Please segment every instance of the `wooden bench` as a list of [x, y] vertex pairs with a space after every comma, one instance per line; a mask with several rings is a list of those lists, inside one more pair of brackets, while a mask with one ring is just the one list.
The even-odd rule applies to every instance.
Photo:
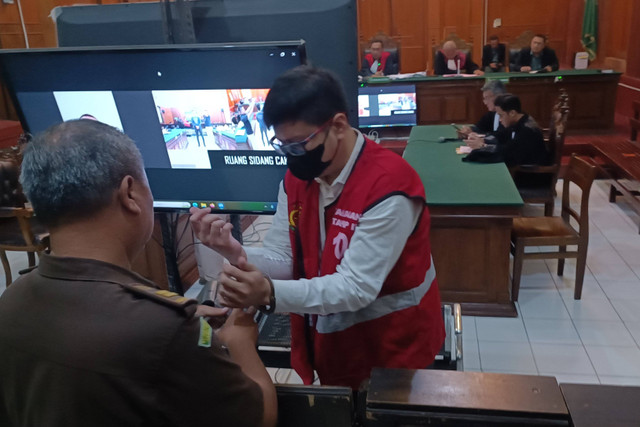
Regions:
[[603, 163], [609, 171], [609, 176], [611, 183], [609, 201], [613, 203], [618, 195], [622, 195], [632, 208], [640, 215], [640, 185], [638, 185], [640, 181], [640, 145], [634, 142], [621, 140], [617, 142], [593, 142], [595, 160], [601, 159]]

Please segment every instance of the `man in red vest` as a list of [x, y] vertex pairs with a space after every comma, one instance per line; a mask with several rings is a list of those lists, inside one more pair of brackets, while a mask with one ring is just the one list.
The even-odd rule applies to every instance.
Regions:
[[231, 225], [207, 209], [192, 208], [192, 226], [200, 240], [229, 260], [219, 279], [219, 301], [229, 307], [261, 306], [265, 309], [291, 313], [292, 343], [292, 365], [307, 384], [312, 382], [316, 371], [322, 384], [350, 386], [356, 390], [374, 367], [423, 369], [432, 363], [445, 337], [438, 287], [429, 244], [430, 217], [426, 206], [423, 185], [417, 173], [399, 156], [369, 140], [348, 124], [346, 101], [338, 79], [328, 71], [302, 66], [286, 72], [276, 80], [265, 102], [264, 121], [276, 131], [271, 143], [277, 151], [287, 156], [288, 169], [280, 189], [277, 211], [262, 248], [244, 248], [230, 236]]
[[392, 60], [390, 52], [385, 51], [383, 45], [383, 41], [375, 39], [370, 43], [370, 52], [364, 55], [362, 62], [360, 74], [364, 77], [372, 76], [377, 77], [398, 73], [397, 64]]

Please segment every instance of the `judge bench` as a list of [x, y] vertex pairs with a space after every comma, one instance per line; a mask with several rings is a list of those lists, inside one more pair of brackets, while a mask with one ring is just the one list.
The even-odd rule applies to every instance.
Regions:
[[418, 115], [417, 119], [418, 125], [425, 125], [459, 123], [474, 123], [487, 111], [482, 102], [481, 88], [487, 78], [501, 80], [506, 85], [507, 91], [520, 97], [524, 110], [534, 117], [543, 128], [551, 121], [551, 107], [557, 98], [561, 88], [565, 89], [569, 95], [571, 112], [567, 126], [569, 131], [601, 129], [605, 130], [613, 128], [617, 88], [621, 73], [587, 69], [589, 70], [563, 70], [547, 73], [493, 73], [489, 76], [460, 77], [422, 76], [396, 80], [385, 77], [368, 79], [366, 85], [391, 85], [412, 83], [416, 85]]

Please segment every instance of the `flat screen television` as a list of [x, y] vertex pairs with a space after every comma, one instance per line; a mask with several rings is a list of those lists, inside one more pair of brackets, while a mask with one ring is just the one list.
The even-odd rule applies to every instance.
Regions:
[[182, 4], [191, 11], [191, 19], [180, 19], [180, 13], [175, 2], [170, 2], [172, 19], [163, 16], [163, 2], [133, 2], [114, 4], [61, 6], [52, 10], [52, 16], [55, 21], [59, 46], [109, 46], [139, 44], [163, 44], [168, 42], [167, 25], [177, 28], [191, 27], [197, 43], [227, 43], [305, 39], [307, 58], [312, 65], [330, 69], [338, 75], [345, 89], [349, 110], [349, 119], [353, 127], [357, 127], [357, 74], [360, 65], [358, 61], [357, 8], [356, 0], [192, 0]]
[[415, 126], [417, 123], [417, 113], [416, 92], [415, 85], [402, 85], [380, 86], [373, 85], [359, 87], [358, 98], [358, 115], [359, 127], [364, 129], [369, 128], [382, 127]]
[[268, 142], [273, 130], [264, 128], [261, 112], [268, 91], [276, 77], [285, 71], [305, 62], [305, 43], [300, 41], [103, 48], [77, 48], [0, 51], [0, 67], [16, 104], [24, 129], [32, 133], [37, 133], [56, 123], [81, 117], [99, 120], [122, 130], [135, 141], [142, 154], [157, 210], [187, 210], [190, 206], [211, 207], [214, 211], [229, 213], [274, 213], [276, 209], [278, 186], [286, 170], [286, 157], [277, 155]]

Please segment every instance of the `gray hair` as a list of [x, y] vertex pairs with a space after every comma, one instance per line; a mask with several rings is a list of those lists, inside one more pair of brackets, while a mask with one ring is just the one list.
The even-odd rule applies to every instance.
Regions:
[[114, 193], [125, 176], [130, 175], [138, 179], [143, 179], [144, 173], [141, 155], [134, 142], [118, 129], [94, 120], [72, 120], [55, 125], [35, 137], [25, 150], [20, 179], [24, 192], [31, 203], [39, 221], [50, 228], [78, 218], [92, 215], [110, 204]]
[[481, 89], [483, 92], [488, 91], [492, 92], [495, 96], [503, 94], [507, 92], [505, 87], [503, 83], [499, 80], [487, 80]]

